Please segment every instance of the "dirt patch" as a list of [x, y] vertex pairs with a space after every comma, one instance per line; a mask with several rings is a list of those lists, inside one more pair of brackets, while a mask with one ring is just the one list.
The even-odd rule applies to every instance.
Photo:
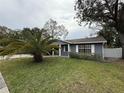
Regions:
[[120, 63], [124, 64], [124, 59], [120, 59], [112, 58], [105, 58], [105, 62], [109, 62], [112, 63], [110, 62], [115, 63]]
[[120, 59], [120, 60], [115, 61], [112, 63], [123, 64], [124, 66], [124, 60]]
[[68, 90], [68, 93], [96, 93], [96, 92], [95, 88], [87, 83], [75, 82], [72, 83], [62, 88], [59, 92], [60, 93], [67, 93]]

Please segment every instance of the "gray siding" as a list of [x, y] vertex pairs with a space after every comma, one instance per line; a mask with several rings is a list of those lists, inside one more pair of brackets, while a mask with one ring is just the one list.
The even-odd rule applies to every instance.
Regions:
[[[103, 46], [102, 43], [100, 44], [94, 44], [95, 46], [95, 54], [101, 56], [102, 57], [103, 56], [102, 49]], [[62, 45], [61, 50], [61, 55], [64, 56], [68, 56], [68, 50], [64, 51], [64, 46], [68, 47], [67, 46], [67, 43], [66, 45]], [[76, 52], [76, 45], [70, 45], [70, 48], [71, 52]]]
[[70, 45], [71, 52], [76, 52], [76, 45]]
[[[64, 46], [68, 47], [68, 45], [62, 45], [61, 48], [61, 55], [64, 56], [68, 56], [68, 51], [64, 51]], [[76, 52], [76, 45], [70, 45], [70, 48], [71, 52]]]
[[64, 51], [64, 47], [69, 47], [66, 45], [62, 45], [61, 48], [61, 55], [64, 56], [68, 56], [68, 50], [66, 51]]
[[102, 51], [102, 44], [95, 44], [95, 54], [98, 55], [103, 56]]

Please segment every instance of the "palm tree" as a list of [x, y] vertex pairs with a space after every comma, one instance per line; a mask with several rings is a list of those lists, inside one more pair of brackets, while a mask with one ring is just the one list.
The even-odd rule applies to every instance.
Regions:
[[43, 53], [48, 53], [48, 51], [50, 51], [53, 46], [52, 43], [56, 41], [56, 40], [51, 39], [51, 37], [44, 33], [46, 31], [43, 29], [34, 28], [32, 29], [27, 28], [23, 29], [20, 33], [17, 34], [16, 32], [16, 36], [14, 35], [9, 35], [12, 37], [4, 38], [2, 39], [0, 43], [2, 47], [0, 49], [0, 55], [16, 54], [18, 53], [29, 54], [33, 55], [34, 61], [38, 62], [42, 62], [43, 60]]

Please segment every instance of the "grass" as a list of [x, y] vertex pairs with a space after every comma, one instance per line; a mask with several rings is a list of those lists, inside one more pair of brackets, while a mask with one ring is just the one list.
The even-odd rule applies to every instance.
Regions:
[[0, 70], [2, 73], [5, 79], [10, 91], [10, 93], [124, 93], [124, 64], [106, 63], [102, 63], [90, 61], [80, 60], [76, 59], [60, 58], [45, 58], [43, 63], [34, 63], [33, 64], [32, 59], [16, 59], [5, 62], [1, 62], [0, 65]]

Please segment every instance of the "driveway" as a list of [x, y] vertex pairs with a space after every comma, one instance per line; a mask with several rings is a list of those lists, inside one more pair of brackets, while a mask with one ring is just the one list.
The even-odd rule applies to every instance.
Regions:
[[0, 75], [0, 93], [9, 93], [9, 91], [5, 82], [3, 78], [1, 72]]

